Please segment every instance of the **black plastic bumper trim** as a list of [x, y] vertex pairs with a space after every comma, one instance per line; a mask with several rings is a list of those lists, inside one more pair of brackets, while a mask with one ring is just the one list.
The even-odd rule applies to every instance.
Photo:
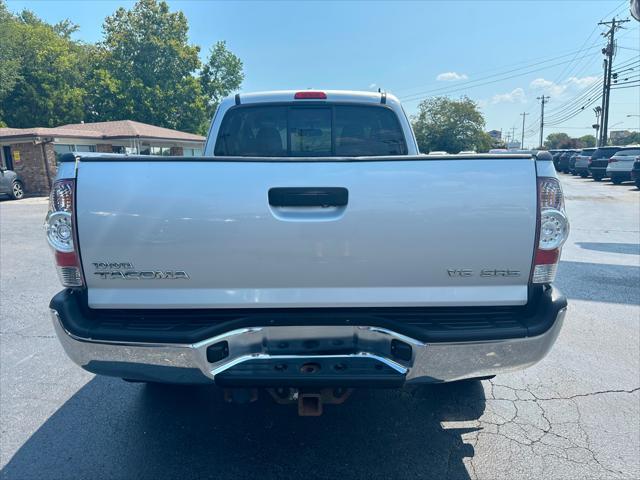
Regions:
[[56, 310], [65, 329], [77, 337], [105, 341], [119, 341], [185, 344], [195, 343], [240, 328], [263, 326], [330, 325], [355, 326], [372, 326], [388, 329], [423, 342], [456, 342], [494, 340], [537, 336], [549, 330], [556, 320], [559, 311], [568, 305], [565, 296], [553, 286], [539, 286], [531, 289], [528, 305], [515, 307], [422, 307], [277, 309], [221, 309], [193, 310], [181, 309], [147, 310], [91, 309], [87, 306], [86, 291], [62, 290], [50, 301], [50, 307]]

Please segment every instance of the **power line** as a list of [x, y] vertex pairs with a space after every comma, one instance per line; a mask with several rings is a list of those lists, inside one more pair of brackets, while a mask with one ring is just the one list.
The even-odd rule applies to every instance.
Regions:
[[[403, 101], [409, 101], [418, 99], [433, 94], [438, 94], [442, 95], [477, 87], [497, 83], [506, 80], [526, 75], [558, 66], [567, 62], [559, 62], [554, 64], [548, 65], [541, 68], [535, 68], [527, 71], [485, 82], [481, 82], [481, 80], [502, 76], [506, 74], [526, 68], [531, 68], [537, 64], [530, 65], [509, 71], [502, 72], [502, 73], [462, 83], [458, 83], [456, 87], [440, 87], [442, 88], [428, 90], [414, 94], [400, 97]], [[594, 54], [590, 54], [579, 58], [589, 57]], [[539, 62], [543, 64], [547, 62]]]
[[[482, 74], [492, 72], [499, 72], [493, 74], [478, 78], [474, 80], [469, 80], [465, 82], [458, 82], [456, 85], [473, 82], [489, 78], [532, 66], [565, 58], [580, 52], [582, 49], [576, 49], [558, 55], [537, 57], [505, 65], [501, 67], [484, 70], [474, 73], [477, 74]], [[440, 83], [432, 82], [428, 84], [397, 90], [396, 93], [406, 91], [421, 89], [431, 85], [440, 85]], [[403, 98], [419, 94], [419, 92], [415, 93], [408, 93], [405, 95], [398, 97]], [[588, 48], [596, 48], [597, 42], [589, 46]], [[506, 68], [517, 67], [515, 66], [520, 66], [512, 70], [502, 70]], [[444, 89], [449, 87], [440, 87]]]

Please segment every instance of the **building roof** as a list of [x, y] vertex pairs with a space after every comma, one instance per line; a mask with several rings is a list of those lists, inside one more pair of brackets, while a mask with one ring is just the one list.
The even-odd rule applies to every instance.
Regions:
[[184, 141], [203, 142], [205, 137], [189, 133], [147, 124], [130, 120], [74, 124], [70, 124], [52, 128], [43, 128], [39, 127], [22, 129], [14, 128], [0, 128], [0, 139], [11, 138], [38, 137], [60, 137], [105, 139], [128, 138], [140, 138]]

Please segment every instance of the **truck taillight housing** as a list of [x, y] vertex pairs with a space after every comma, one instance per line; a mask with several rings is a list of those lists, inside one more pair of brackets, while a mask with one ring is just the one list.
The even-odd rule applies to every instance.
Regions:
[[554, 282], [562, 246], [569, 236], [569, 222], [565, 213], [563, 193], [560, 185], [557, 179], [552, 177], [538, 177], [538, 242], [536, 249], [531, 279], [532, 283], [542, 284]]
[[56, 180], [52, 188], [49, 201], [49, 210], [46, 218], [45, 225], [47, 239], [54, 252], [55, 259], [58, 275], [63, 286], [68, 287], [82, 287], [84, 283], [77, 245], [77, 238], [75, 226], [74, 208], [75, 188], [75, 179]]

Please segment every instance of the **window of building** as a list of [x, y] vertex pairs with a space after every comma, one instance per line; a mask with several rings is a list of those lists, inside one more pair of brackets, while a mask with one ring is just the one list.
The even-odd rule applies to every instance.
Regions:
[[54, 150], [56, 158], [56, 163], [60, 162], [60, 158], [63, 154], [73, 152], [73, 145], [67, 144], [54, 144]]
[[183, 148], [183, 155], [186, 156], [201, 156], [202, 154], [202, 149], [200, 148]]
[[57, 164], [59, 161], [61, 156], [66, 153], [77, 152], [96, 152], [96, 145], [85, 145], [63, 144], [54, 144], [54, 150]]
[[156, 155], [169, 156], [170, 154], [170, 147], [151, 146], [150, 149], [150, 154], [152, 155]]

